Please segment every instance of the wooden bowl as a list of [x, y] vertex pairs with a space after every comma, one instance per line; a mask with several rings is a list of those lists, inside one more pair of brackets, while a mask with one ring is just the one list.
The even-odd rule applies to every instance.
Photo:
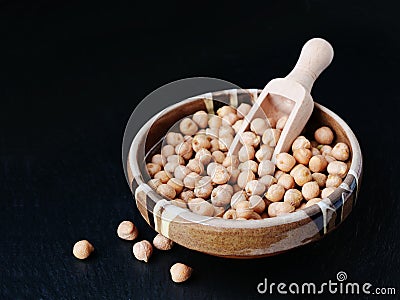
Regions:
[[221, 105], [220, 101], [236, 106], [243, 102], [251, 103], [256, 99], [261, 90], [239, 90], [235, 89], [201, 95], [185, 100], [167, 108], [147, 122], [144, 127], [140, 130], [132, 142], [127, 162], [128, 177], [130, 182], [130, 186], [136, 200], [136, 204], [144, 219], [158, 232], [184, 247], [217, 256], [233, 258], [253, 258], [273, 255], [316, 241], [334, 229], [348, 216], [356, 202], [362, 171], [362, 157], [359, 144], [355, 136], [347, 124], [333, 112], [319, 104], [315, 103], [314, 111], [306, 127], [306, 132], [311, 132], [320, 126], [327, 125], [335, 131], [335, 142], [344, 142], [349, 145], [351, 152], [351, 159], [348, 163], [349, 171], [342, 184], [329, 197], [324, 199], [319, 203], [287, 215], [259, 220], [228, 220], [220, 218], [200, 216], [187, 210], [170, 204], [146, 184], [150, 178], [145, 167], [146, 159], [146, 154], [160, 153], [160, 141], [171, 126], [184, 117], [190, 115], [199, 110], [205, 110], [213, 114]]

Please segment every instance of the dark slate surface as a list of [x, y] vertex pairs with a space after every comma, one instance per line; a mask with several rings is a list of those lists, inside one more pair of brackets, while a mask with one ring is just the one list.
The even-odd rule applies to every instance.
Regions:
[[[370, 282], [375, 286], [399, 287], [399, 215], [400, 210], [398, 172], [400, 166], [398, 130], [399, 100], [397, 72], [400, 58], [399, 26], [394, 5], [389, 2], [373, 1], [369, 2], [271, 1], [267, 4], [245, 2], [238, 6], [197, 2], [193, 4], [108, 2], [108, 4], [64, 1], [38, 1], [34, 4], [17, 1], [0, 1], [0, 234], [0, 299], [191, 299], [258, 298], [256, 287], [265, 277], [274, 282], [326, 281], [335, 278], [338, 271], [346, 271], [349, 281]], [[121, 220], [132, 218], [140, 229], [140, 238], [152, 239], [155, 234], [139, 216], [124, 177], [121, 162], [121, 143], [125, 125], [136, 104], [157, 87], [177, 79], [195, 76], [209, 76], [227, 80], [244, 87], [261, 87], [272, 78], [287, 74], [297, 58], [299, 48], [308, 39], [315, 36], [326, 37], [336, 50], [333, 64], [314, 86], [313, 95], [315, 100], [333, 110], [346, 120], [358, 137], [363, 150], [365, 171], [358, 205], [343, 225], [321, 241], [276, 257], [254, 260], [231, 260], [212, 257], [177, 247], [166, 253], [155, 252], [149, 264], [136, 261], [131, 254], [132, 243], [119, 240], [114, 231]], [[179, 286], [169, 280], [169, 268], [175, 261], [184, 261], [196, 269], [191, 280]], [[89, 239], [97, 249], [88, 261], [77, 261], [71, 254], [73, 242], [83, 238]], [[292, 295], [289, 299], [306, 298]]]

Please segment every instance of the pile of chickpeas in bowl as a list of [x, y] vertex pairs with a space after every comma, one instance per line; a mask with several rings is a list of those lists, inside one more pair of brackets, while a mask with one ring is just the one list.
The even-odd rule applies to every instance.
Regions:
[[287, 120], [287, 116], [282, 116], [276, 121], [266, 118], [257, 118], [251, 121], [249, 130], [240, 134], [241, 147], [236, 154], [228, 155], [228, 150], [252, 106], [243, 102], [237, 109], [227, 105], [218, 109], [216, 115], [210, 115], [203, 111], [199, 111], [181, 120], [177, 127], [167, 133], [160, 153], [152, 156], [150, 162], [145, 165], [151, 178], [147, 183], [172, 204], [203, 216], [242, 220], [254, 220], [284, 215], [314, 205], [331, 194], [342, 182], [348, 171], [347, 161], [351, 158], [348, 145], [341, 142], [334, 144], [334, 132], [327, 126], [320, 127], [314, 133], [312, 141], [303, 136], [299, 136], [293, 141], [290, 153], [281, 153], [276, 156], [275, 163], [271, 161], [274, 149]]

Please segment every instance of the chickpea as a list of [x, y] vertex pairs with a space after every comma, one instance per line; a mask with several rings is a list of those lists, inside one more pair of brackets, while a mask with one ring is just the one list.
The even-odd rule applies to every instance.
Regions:
[[268, 208], [268, 214], [270, 217], [274, 217], [284, 215], [293, 212], [295, 209], [295, 207], [286, 202], [274, 202], [276, 203], [271, 203]]
[[311, 148], [312, 156], [320, 155], [321, 154], [320, 150], [316, 149], [318, 148], [313, 147]]
[[230, 165], [227, 169], [228, 172], [230, 176], [228, 183], [233, 184], [235, 184], [237, 181], [238, 177], [240, 173], [240, 170], [235, 168], [231, 166]]
[[327, 170], [330, 175], [336, 175], [340, 177], [340, 178], [344, 178], [346, 176], [347, 172], [347, 164], [343, 162], [339, 161], [333, 161], [328, 164]]
[[303, 136], [298, 136], [292, 144], [292, 150], [293, 152], [298, 149], [304, 148], [309, 149], [311, 148], [311, 144], [309, 140]]
[[154, 237], [153, 242], [154, 247], [158, 249], [163, 251], [170, 250], [173, 246], [174, 245], [173, 241], [169, 239], [161, 234], [158, 234]]
[[243, 118], [248, 114], [251, 109], [251, 105], [250, 105], [246, 103], [242, 103], [238, 106], [237, 110], [237, 114], [239, 118]]
[[178, 145], [178, 144], [183, 142], [184, 141], [183, 136], [182, 134], [174, 132], [168, 132], [166, 136], [166, 140], [167, 144], [172, 146], [174, 147]]
[[288, 172], [295, 166], [296, 162], [295, 158], [291, 155], [287, 153], [280, 153], [276, 155], [276, 166], [281, 170], [284, 172]]
[[189, 161], [187, 165], [187, 169], [188, 168], [193, 172], [197, 173], [198, 174], [202, 174], [204, 171], [204, 167], [202, 163], [201, 163], [199, 159], [195, 158], [190, 160]]
[[185, 135], [184, 138], [184, 142], [188, 142], [190, 145], [192, 143], [193, 137], [188, 135]]
[[274, 184], [269, 187], [265, 196], [269, 201], [276, 202], [282, 200], [283, 197], [285, 193], [285, 189], [280, 185], [276, 184]]
[[301, 164], [308, 165], [310, 158], [311, 160], [312, 154], [311, 150], [304, 148], [299, 148], [301, 149], [296, 149], [293, 153], [293, 157], [295, 158], [297, 162]]
[[236, 109], [230, 106], [226, 105], [227, 106], [223, 106], [217, 110], [217, 115], [222, 118], [227, 115], [231, 113], [236, 114]]
[[217, 128], [206, 128], [206, 133], [205, 133], [207, 137], [216, 138], [220, 137], [219, 136], [219, 129]]
[[258, 174], [261, 178], [262, 177], [266, 175], [273, 175], [275, 171], [275, 165], [272, 161], [268, 160], [265, 160], [261, 161], [258, 167]]
[[193, 121], [197, 124], [198, 127], [203, 129], [207, 127], [208, 123], [208, 114], [204, 111], [197, 111], [192, 117]]
[[247, 195], [245, 191], [241, 190], [236, 192], [235, 192], [231, 198], [230, 205], [233, 209], [236, 209], [236, 205], [240, 202], [243, 201], [247, 201]]
[[253, 180], [251, 181], [250, 181], [246, 184], [245, 189], [246, 192], [249, 196], [254, 195], [260, 195], [264, 194], [266, 188], [264, 184], [263, 184], [257, 180]]
[[166, 159], [160, 154], [157, 154], [153, 156], [151, 162], [155, 164], [157, 164], [161, 167], [166, 163]]
[[255, 152], [254, 147], [246, 145], [243, 145], [240, 149], [238, 153], [238, 157], [240, 162], [245, 162], [245, 161], [254, 159]]
[[157, 179], [152, 179], [148, 181], [148, 185], [155, 190], [162, 184], [161, 180]]
[[222, 164], [224, 167], [228, 167], [231, 166], [235, 168], [237, 168], [238, 167], [240, 162], [237, 156], [235, 155], [229, 155], [231, 156], [226, 156]]
[[284, 198], [284, 202], [285, 202], [296, 208], [299, 207], [303, 198], [303, 196], [301, 192], [299, 190], [295, 189], [288, 189], [285, 193]]
[[218, 184], [224, 184], [228, 182], [230, 177], [230, 176], [226, 168], [221, 165], [217, 164], [214, 168], [214, 170], [212, 174], [211, 173], [212, 182]]
[[291, 175], [287, 174], [282, 174], [279, 179], [277, 183], [282, 186], [283, 186], [285, 190], [293, 189], [295, 187], [295, 183], [294, 179]]
[[218, 135], [219, 133], [219, 137], [228, 136], [233, 136], [235, 132], [234, 131], [232, 127], [227, 125], [224, 125], [220, 127], [219, 130]]
[[180, 263], [175, 263], [170, 269], [171, 279], [176, 283], [180, 283], [185, 281], [189, 279], [193, 271], [194, 270], [190, 267], [184, 264]]
[[202, 148], [196, 153], [195, 158], [199, 160], [201, 164], [205, 165], [209, 164], [212, 158], [211, 152], [209, 150]]
[[249, 160], [239, 164], [238, 170], [239, 169], [241, 171], [250, 170], [254, 173], [257, 173], [259, 165], [253, 160]]
[[148, 172], [151, 177], [152, 177], [157, 173], [160, 171], [161, 171], [161, 166], [159, 164], [151, 163], [147, 163], [146, 166]]
[[191, 158], [193, 154], [191, 143], [187, 142], [182, 142], [175, 147], [175, 153], [183, 158], [187, 160]]
[[225, 212], [225, 208], [224, 207], [220, 207], [214, 206], [214, 212], [213, 216], [216, 217], [221, 217], [223, 216]]
[[201, 149], [209, 149], [211, 146], [210, 141], [207, 137], [206, 135], [197, 135], [193, 138], [192, 143], [192, 149], [196, 152], [197, 152]]
[[324, 156], [328, 164], [334, 161], [335, 161], [337, 160], [333, 157], [329, 155], [326, 155]]
[[209, 198], [212, 192], [213, 188], [213, 187], [211, 183], [211, 177], [207, 176], [203, 176], [197, 183], [196, 181], [194, 192], [196, 196], [196, 197], [205, 199]]
[[327, 155], [331, 155], [332, 147], [328, 145], [324, 145], [319, 148], [320, 153], [324, 156]]
[[243, 132], [240, 136], [240, 139], [242, 144], [245, 145], [256, 147], [260, 144], [260, 137], [254, 133], [250, 131], [245, 131], [247, 132]]
[[325, 170], [328, 164], [324, 156], [320, 155], [318, 155], [312, 157], [309, 162], [309, 169], [313, 172], [321, 172]]
[[151, 243], [146, 240], [144, 240], [139, 242], [138, 242], [133, 245], [133, 253], [136, 259], [137, 259], [140, 261], [148, 262], [148, 261], [152, 254], [153, 250]]
[[163, 184], [159, 186], [156, 191], [161, 195], [169, 199], [174, 199], [176, 195], [176, 192], [174, 188], [170, 185], [166, 184]]
[[165, 171], [161, 171], [159, 172], [154, 175], [154, 179], [158, 179], [160, 180], [162, 184], [166, 184], [169, 180], [172, 177]]
[[232, 143], [234, 138], [233, 135], [223, 135], [225, 136], [220, 136], [219, 141], [218, 139], [219, 145], [219, 149], [223, 151], [228, 151]]
[[191, 199], [197, 198], [196, 197], [193, 191], [191, 190], [185, 190], [187, 191], [183, 191], [180, 195], [180, 198], [186, 203]]
[[210, 142], [211, 147], [209, 148], [211, 149], [209, 149], [211, 153], [219, 150], [220, 149], [219, 146], [219, 140], [215, 138], [213, 138]]
[[284, 127], [287, 121], [288, 117], [289, 116], [283, 116], [279, 118], [276, 124], [276, 129], [283, 130]]
[[266, 206], [264, 201], [260, 196], [256, 195], [253, 195], [249, 197], [250, 209], [253, 209], [253, 211], [259, 214], [260, 214], [265, 210]]
[[318, 183], [315, 181], [311, 181], [306, 183], [302, 186], [302, 192], [304, 199], [309, 200], [317, 197], [320, 195], [320, 191]]
[[214, 174], [215, 169], [218, 164], [219, 163], [212, 162], [208, 164], [207, 169], [206, 171], [208, 176], [212, 176], [213, 172]]
[[179, 165], [175, 168], [174, 172], [174, 176], [175, 178], [180, 180], [183, 181], [184, 179], [191, 171], [190, 169], [184, 166], [180, 165]]
[[184, 118], [180, 123], [180, 127], [179, 125], [180, 130], [183, 135], [193, 135], [198, 131], [198, 127], [197, 125], [192, 119], [188, 118]]
[[256, 159], [260, 162], [264, 160], [270, 160], [272, 157], [272, 153], [273, 155], [274, 148], [271, 147], [267, 145], [261, 145], [260, 148], [255, 154]]
[[201, 198], [193, 198], [195, 199], [190, 199], [188, 202], [188, 206], [191, 211], [195, 213], [200, 215], [212, 217], [214, 213], [214, 206], [210, 203]]
[[327, 178], [327, 176], [325, 174], [321, 173], [313, 173], [312, 176], [312, 180], [316, 181], [318, 184], [320, 188], [326, 187], [325, 186]]
[[339, 187], [342, 182], [342, 178], [337, 175], [328, 175], [326, 182], [326, 187], [331, 187], [335, 188]]
[[269, 146], [274, 147], [275, 147], [279, 139], [281, 132], [280, 130], [270, 128], [263, 132], [262, 139], [263, 143]]
[[82, 260], [88, 258], [93, 251], [94, 251], [94, 247], [93, 246], [89, 241], [85, 240], [81, 240], [81, 241], [76, 242], [73, 247], [73, 255], [77, 258]]
[[172, 155], [168, 157], [167, 158], [167, 163], [173, 163], [179, 165], [177, 164], [182, 165], [186, 164], [185, 163], [185, 160], [179, 155]]
[[309, 207], [321, 201], [323, 199], [319, 198], [312, 198], [314, 199], [310, 199], [305, 205], [305, 209], [307, 207]]
[[220, 207], [224, 207], [228, 205], [231, 201], [232, 196], [233, 192], [233, 188], [231, 186], [227, 185], [220, 185], [218, 186], [212, 190], [211, 197], [211, 201], [214, 206]]
[[172, 177], [172, 174], [174, 174], [175, 170], [178, 165], [177, 163], [173, 162], [168, 162], [164, 167], [164, 171], [168, 173], [169, 177]]
[[328, 188], [324, 188], [321, 193], [321, 198], [324, 198], [322, 199], [326, 198], [335, 191], [335, 188], [331, 187], [326, 187]]
[[223, 117], [223, 121], [226, 125], [226, 123], [230, 125], [231, 127], [238, 119], [239, 121], [239, 116], [238, 118], [237, 114], [231, 113], [228, 114]]
[[177, 198], [178, 199], [170, 200], [169, 203], [175, 206], [180, 207], [186, 209], [187, 207], [187, 205], [185, 201], [181, 199]]
[[252, 216], [254, 211], [250, 207], [250, 202], [248, 201], [241, 201], [236, 204], [236, 210], [237, 218], [243, 218], [248, 219]]
[[138, 230], [136, 226], [130, 221], [122, 221], [119, 225], [117, 229], [117, 234], [121, 239], [128, 240], [133, 240], [137, 238], [138, 234]]
[[214, 151], [212, 154], [212, 156], [213, 160], [217, 163], [222, 164], [225, 158], [225, 154], [223, 152], [219, 151]]
[[234, 129], [235, 133], [238, 133], [244, 121], [245, 120], [239, 120], [235, 122], [232, 127]]
[[312, 176], [310, 171], [308, 168], [301, 164], [300, 164], [296, 166], [291, 170], [290, 174], [294, 179], [297, 185], [302, 186], [306, 183], [312, 180]]
[[346, 161], [349, 157], [349, 153], [350, 151], [348, 146], [344, 143], [337, 143], [334, 147], [331, 152], [331, 155], [336, 159], [340, 161]]
[[161, 155], [166, 158], [171, 156], [175, 154], [175, 147], [171, 145], [167, 145], [163, 146], [163, 147], [161, 151]]
[[274, 177], [270, 175], [266, 175], [264, 176], [260, 178], [259, 177], [259, 182], [263, 184], [268, 188], [273, 184], [277, 183], [276, 177], [275, 179]]
[[334, 138], [334, 136], [333, 132], [329, 127], [325, 126], [324, 126], [322, 127], [321, 127], [315, 131], [314, 136], [315, 139], [318, 143], [327, 145], [331, 144]]
[[198, 181], [202, 178], [201, 177], [198, 173], [194, 172], [190, 172], [184, 179], [183, 182], [185, 187], [187, 188], [194, 189], [197, 181]]
[[237, 217], [236, 211], [234, 209], [230, 209], [226, 211], [223, 216], [224, 219], [236, 219]]
[[265, 119], [261, 118], [255, 118], [252, 122], [251, 120], [250, 127], [251, 131], [259, 135], [263, 135], [263, 134], [269, 127]]
[[280, 170], [276, 170], [274, 176], [278, 181], [280, 177], [284, 174], [286, 174], [286, 173]]
[[176, 178], [172, 178], [166, 183], [169, 185], [175, 190], [176, 194], [180, 194], [182, 191], [184, 186], [182, 180]]
[[242, 188], [243, 189], [245, 188], [246, 184], [250, 181], [255, 179], [255, 176], [253, 172], [249, 170], [245, 171], [242, 171], [239, 175], [237, 181], [238, 186]]
[[222, 118], [219, 117], [215, 115], [211, 115], [209, 120], [208, 122], [208, 126], [211, 128], [217, 128], [221, 127], [222, 123]]

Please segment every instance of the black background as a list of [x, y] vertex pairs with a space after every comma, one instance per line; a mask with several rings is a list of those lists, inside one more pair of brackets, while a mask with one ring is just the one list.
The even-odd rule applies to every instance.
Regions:
[[[338, 271], [346, 271], [349, 281], [370, 282], [375, 286], [396, 287], [399, 294], [399, 215], [400, 210], [398, 172], [400, 166], [398, 129], [399, 103], [400, 29], [395, 2], [367, 1], [270, 1], [263, 4], [244, 1], [239, 5], [228, 3], [218, 5], [205, 1], [180, 3], [147, 1], [139, 5], [133, 1], [87, 2], [61, 1], [37, 1], [33, 4], [16, 1], [0, 1], [0, 299], [76, 299], [241, 298], [258, 298], [256, 287], [265, 277], [274, 282], [326, 281], [335, 278]], [[218, 77], [244, 87], [263, 87], [269, 80], [286, 75], [294, 65], [301, 47], [306, 40], [317, 36], [329, 39], [335, 50], [335, 60], [315, 84], [312, 93], [315, 100], [333, 110], [349, 124], [359, 139], [364, 157], [364, 176], [357, 207], [341, 227], [321, 241], [275, 257], [253, 260], [228, 260], [197, 253], [178, 246], [166, 254], [156, 251], [148, 264], [136, 261], [131, 254], [132, 243], [118, 240], [115, 230], [121, 220], [133, 219], [140, 231], [140, 238], [152, 239], [155, 234], [137, 212], [122, 170], [121, 145], [125, 125], [136, 104], [155, 89], [174, 80], [196, 76]], [[193, 277], [183, 285], [174, 284], [169, 277], [169, 267], [179, 260], [194, 267]], [[78, 261], [71, 254], [73, 243], [82, 238], [90, 240], [97, 249], [88, 261]]]

